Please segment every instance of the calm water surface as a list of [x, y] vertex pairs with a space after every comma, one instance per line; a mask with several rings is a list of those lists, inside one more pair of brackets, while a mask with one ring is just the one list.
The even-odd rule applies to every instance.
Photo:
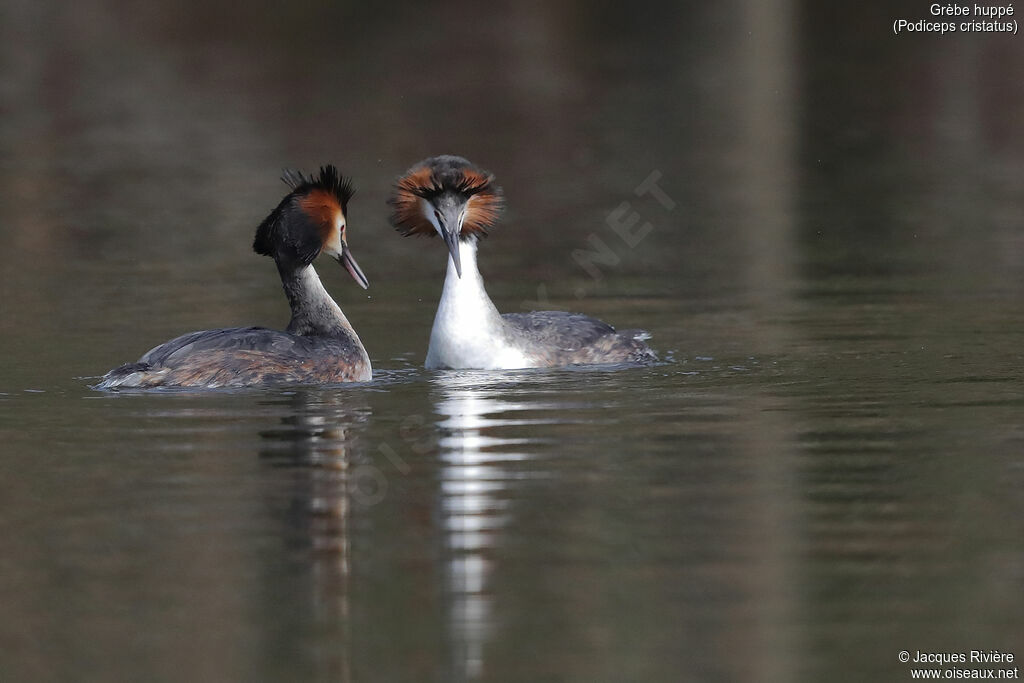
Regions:
[[[191, 12], [160, 2], [141, 14], [114, 0], [67, 6], [8, 1], [0, 14], [0, 595], [0, 680], [637, 681], [909, 680], [898, 651], [998, 649], [1024, 657], [1024, 245], [1020, 188], [1024, 172], [1024, 56], [1013, 37], [892, 37], [894, 9], [836, 12], [803, 2], [676, 4], [623, 16], [617, 6], [459, 5], [445, 15], [400, 5], [395, 9], [253, 6], [248, 17], [215, 1]], [[245, 324], [284, 325], [288, 316], [272, 264], [250, 252], [251, 232], [284, 192], [275, 175], [284, 164], [308, 169], [331, 160], [356, 177], [348, 240], [372, 284], [364, 293], [330, 260], [317, 265], [369, 349], [376, 373], [370, 385], [224, 392], [98, 393], [88, 388], [99, 374], [186, 330]], [[508, 217], [481, 248], [481, 266], [499, 309], [566, 308], [650, 331], [664, 362], [651, 367], [497, 372], [431, 372], [421, 368], [446, 258], [441, 243], [404, 241], [387, 226], [388, 183], [415, 160], [439, 152], [461, 152], [494, 171], [508, 194]]]

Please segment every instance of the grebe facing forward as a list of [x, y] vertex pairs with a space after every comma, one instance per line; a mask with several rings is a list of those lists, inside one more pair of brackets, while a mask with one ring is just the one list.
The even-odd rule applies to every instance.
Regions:
[[288, 383], [329, 383], [370, 380], [371, 366], [367, 353], [345, 315], [324, 288], [311, 262], [322, 252], [336, 258], [360, 286], [366, 289], [369, 283], [349, 251], [346, 239], [346, 206], [353, 193], [350, 181], [340, 175], [333, 165], [322, 167], [317, 178], [308, 178], [297, 172], [287, 170], [281, 179], [293, 189], [258, 227], [253, 245], [255, 252], [274, 258], [291, 308], [292, 318], [285, 332], [257, 327], [205, 330], [184, 335], [151, 349], [138, 362], [126, 364], [107, 373], [95, 389], [177, 387], [234, 387]]
[[461, 157], [448, 155], [429, 158], [413, 166], [398, 181], [390, 203], [393, 207], [392, 224], [405, 235], [441, 236], [451, 256], [437, 313], [433, 325], [426, 361], [426, 368], [477, 369], [502, 369], [651, 361], [657, 358], [643, 340], [649, 336], [641, 330], [616, 331], [612, 326], [584, 315], [552, 311], [500, 315], [487, 294], [476, 262], [478, 241], [497, 220], [502, 206], [502, 194], [492, 175]]

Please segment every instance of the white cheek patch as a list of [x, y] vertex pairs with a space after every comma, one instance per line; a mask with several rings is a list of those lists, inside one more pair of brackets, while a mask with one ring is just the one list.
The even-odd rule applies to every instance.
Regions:
[[425, 199], [420, 199], [420, 205], [421, 211], [426, 219], [431, 223], [437, 233], [443, 237], [443, 231], [435, 215], [436, 212], [434, 207], [430, 202]]
[[323, 245], [323, 251], [327, 254], [333, 256], [340, 257], [343, 249], [341, 239], [342, 232], [345, 227], [345, 220], [339, 212], [336, 218], [327, 242]]

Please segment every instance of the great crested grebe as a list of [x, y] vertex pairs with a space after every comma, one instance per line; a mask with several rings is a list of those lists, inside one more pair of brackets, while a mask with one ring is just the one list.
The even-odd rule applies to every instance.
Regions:
[[450, 254], [443, 290], [433, 325], [425, 366], [430, 369], [502, 369], [654, 361], [657, 355], [642, 341], [650, 335], [640, 330], [616, 331], [611, 325], [583, 315], [556, 311], [499, 314], [486, 292], [477, 264], [477, 243], [496, 222], [502, 207], [502, 193], [491, 174], [459, 156], [444, 155], [427, 159], [411, 167], [397, 182], [390, 203], [394, 211], [390, 222], [404, 235], [441, 236]]
[[103, 390], [117, 388], [194, 387], [208, 388], [300, 383], [327, 383], [365, 381], [371, 379], [371, 364], [366, 351], [345, 315], [323, 286], [311, 262], [322, 252], [334, 257], [364, 290], [369, 283], [351, 254], [346, 241], [347, 204], [353, 193], [351, 182], [339, 174], [334, 165], [326, 165], [315, 178], [287, 170], [281, 179], [293, 189], [257, 228], [253, 246], [256, 253], [274, 258], [291, 308], [291, 320], [285, 332], [252, 326], [191, 332], [149, 350], [138, 362], [126, 364], [107, 373], [94, 388]]

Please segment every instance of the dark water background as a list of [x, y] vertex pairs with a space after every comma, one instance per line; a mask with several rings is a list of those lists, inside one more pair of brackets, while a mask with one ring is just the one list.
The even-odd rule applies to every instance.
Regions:
[[[0, 680], [645, 681], [849, 681], [910, 679], [898, 651], [998, 649], [1024, 657], [1024, 234], [1024, 38], [1002, 35], [892, 35], [893, 18], [926, 18], [929, 4], [787, 2], [415, 4], [38, 2], [5, 0], [0, 11]], [[156, 395], [96, 394], [89, 379], [186, 330], [246, 324], [285, 325], [288, 314], [272, 264], [250, 252], [251, 232], [282, 195], [281, 166], [309, 169], [334, 161], [359, 187], [349, 213], [349, 242], [372, 283], [365, 293], [327, 260], [319, 270], [366, 343], [376, 371], [370, 386]], [[508, 197], [508, 215], [480, 253], [490, 293], [503, 311], [559, 307], [650, 330], [666, 362], [656, 367], [491, 373], [428, 372], [421, 368], [446, 258], [439, 243], [402, 240], [388, 226], [384, 200], [394, 177], [421, 157], [458, 152], [495, 171]], [[588, 271], [579, 251], [604, 254]], [[624, 240], [609, 223], [632, 222]]]

